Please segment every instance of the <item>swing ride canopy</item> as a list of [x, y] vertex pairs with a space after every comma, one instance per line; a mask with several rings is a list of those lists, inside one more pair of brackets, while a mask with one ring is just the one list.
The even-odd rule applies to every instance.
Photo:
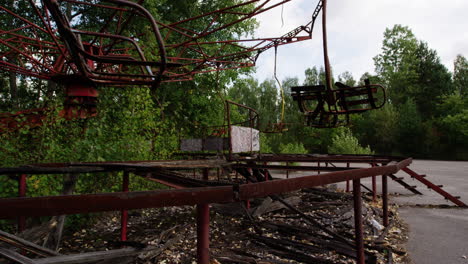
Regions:
[[238, 24], [293, 0], [259, 0], [241, 1], [235, 5], [215, 10], [177, 21], [160, 21], [155, 18], [158, 14], [151, 14], [144, 6], [143, 0], [136, 1], [124, 0], [28, 0], [0, 6], [1, 20], [11, 22], [0, 26], [0, 69], [38, 78], [66, 83], [77, 80], [87, 80], [99, 85], [146, 85], [157, 86], [162, 82], [190, 80], [194, 74], [254, 66], [259, 55], [268, 49], [282, 45], [310, 39], [315, 20], [322, 9], [322, 0], [319, 1], [310, 21], [279, 37], [261, 38], [253, 38], [242, 36], [231, 39], [223, 39], [217, 36], [233, 36], [233, 34], [221, 34]]

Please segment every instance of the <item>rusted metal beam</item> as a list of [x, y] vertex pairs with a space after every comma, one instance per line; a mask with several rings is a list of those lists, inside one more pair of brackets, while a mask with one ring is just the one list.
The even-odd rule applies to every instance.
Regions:
[[388, 165], [386, 166], [352, 170], [315, 175], [273, 181], [254, 183], [239, 186], [240, 192], [240, 199], [245, 200], [249, 198], [255, 198], [264, 197], [269, 195], [292, 191], [304, 188], [308, 188], [350, 180], [385, 174], [394, 173], [398, 170], [399, 166], [408, 165], [412, 160], [406, 160], [396, 164]]
[[382, 201], [383, 219], [383, 224], [386, 228], [387, 227], [389, 223], [388, 204], [388, 178], [386, 174], [382, 175]]
[[246, 164], [236, 164], [231, 167], [236, 168], [244, 168], [261, 169], [278, 170], [299, 171], [340, 171], [353, 169], [357, 169], [358, 168], [340, 167], [330, 167], [308, 166], [304, 166], [300, 165], [298, 166], [280, 165], [276, 165]]
[[305, 154], [263, 154], [255, 159], [250, 158], [252, 157], [245, 158], [241, 156], [235, 159], [237, 161], [241, 161], [248, 160], [246, 161], [265, 162], [306, 162], [327, 162], [338, 163], [340, 162], [345, 163], [349, 162], [354, 163], [383, 163], [387, 164], [393, 161], [399, 162], [405, 159], [404, 157], [386, 156], [380, 156], [358, 155], [339, 155]]
[[458, 206], [463, 207], [468, 207], [465, 203], [461, 201], [456, 197], [443, 190], [440, 186], [434, 184], [417, 173], [408, 168], [404, 167], [406, 168], [402, 168], [402, 170], [411, 176], [435, 191]]
[[398, 183], [408, 190], [415, 194], [422, 195], [422, 193], [417, 190], [416, 187], [417, 186], [412, 186], [408, 184], [404, 181], [403, 182], [403, 177], [401, 178], [396, 177], [394, 174], [389, 174], [388, 177], [389, 177], [394, 181]]
[[355, 242], [356, 246], [357, 264], [364, 264], [365, 259], [364, 252], [363, 231], [362, 208], [362, 202], [360, 186], [360, 179], [353, 179], [353, 195], [354, 209], [355, 231]]
[[376, 202], [377, 200], [377, 189], [376, 176], [372, 176], [372, 190], [373, 202]]
[[[346, 182], [346, 192], [349, 192], [350, 190], [350, 182], [348, 179]], [[348, 161], [346, 167], [349, 168], [350, 167], [350, 163]]]
[[317, 186], [378, 175], [395, 173], [401, 168], [409, 165], [411, 158], [397, 163], [379, 167], [360, 169], [287, 179], [246, 184], [238, 186], [209, 187], [172, 190], [159, 190], [155, 191], [107, 193], [100, 194], [70, 195], [51, 197], [6, 198], [0, 199], [0, 218], [12, 218], [20, 216], [44, 216], [109, 211], [188, 205], [230, 202], [237, 200], [245, 200]]
[[233, 202], [234, 193], [232, 185], [223, 187], [214, 187], [196, 188], [173, 190], [165, 190], [130, 192], [107, 193], [97, 194], [75, 195], [19, 198], [6, 198], [0, 199], [0, 219], [13, 218], [20, 216], [45, 216], [110, 211], [129, 210], [133, 209], [154, 208], [172, 206], [193, 205], [214, 202]]
[[210, 219], [209, 212], [209, 204], [198, 204], [197, 207], [197, 256], [198, 264], [209, 264], [210, 262], [209, 237], [209, 223]]
[[42, 174], [55, 174], [76, 173], [90, 173], [110, 171], [100, 167], [70, 167], [66, 166], [60, 167], [43, 167], [27, 166], [22, 167], [0, 168], [0, 175], [17, 174], [35, 174], [33, 175]]

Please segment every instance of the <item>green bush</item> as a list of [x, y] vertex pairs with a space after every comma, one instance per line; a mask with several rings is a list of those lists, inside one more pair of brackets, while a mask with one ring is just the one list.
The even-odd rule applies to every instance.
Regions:
[[353, 136], [353, 135], [349, 128], [344, 128], [339, 130], [337, 134], [333, 136], [332, 140], [332, 144], [328, 147], [328, 153], [339, 154], [373, 154], [373, 152], [369, 146], [363, 148], [359, 143], [357, 138]]
[[307, 154], [308, 152], [305, 148], [302, 143], [290, 143], [286, 144], [280, 144], [280, 153], [285, 154]]

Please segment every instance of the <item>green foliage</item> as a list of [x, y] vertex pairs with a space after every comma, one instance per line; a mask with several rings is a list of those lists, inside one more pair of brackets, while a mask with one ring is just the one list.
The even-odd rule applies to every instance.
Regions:
[[[130, 160], [145, 160], [169, 158], [173, 151], [177, 149], [177, 135], [174, 128], [166, 121], [162, 120], [159, 109], [154, 105], [147, 88], [139, 88], [124, 90], [116, 88], [109, 88], [101, 90], [98, 109], [98, 116], [90, 119], [68, 121], [57, 117], [59, 109], [49, 114], [49, 118], [44, 126], [32, 129], [23, 128], [18, 132], [5, 133], [0, 135], [0, 155], [2, 167], [23, 165], [31, 163], [85, 161]], [[87, 193], [117, 190], [120, 181], [118, 174], [81, 174], [75, 190], [79, 193]], [[28, 195], [33, 196], [58, 194], [61, 189], [61, 177], [44, 175], [40, 176], [33, 175], [28, 178]], [[1, 194], [14, 195], [15, 191], [14, 184], [2, 185]]]
[[453, 94], [448, 96], [444, 96], [438, 108], [439, 116], [435, 121], [435, 125], [439, 132], [441, 152], [445, 154], [445, 158], [449, 157], [455, 159], [468, 159], [468, 98], [464, 97], [458, 93]]
[[260, 152], [263, 153], [274, 153], [274, 152], [270, 145], [271, 144], [269, 139], [271, 138], [267, 137], [267, 134], [261, 133], [260, 136]]
[[280, 143], [279, 150], [280, 148], [280, 153], [285, 154], [307, 154], [308, 152], [303, 145], [304, 144], [298, 143], [288, 143], [286, 144]]
[[413, 100], [410, 97], [399, 109], [399, 114], [397, 131], [398, 131], [397, 139], [399, 150], [402, 153], [413, 156], [416, 155], [420, 155], [423, 148], [425, 137], [424, 129], [421, 116]]
[[457, 56], [454, 63], [454, 68], [453, 81], [455, 88], [456, 91], [461, 95], [465, 97], [468, 95], [468, 61], [465, 57], [461, 55], [457, 55]]
[[412, 98], [416, 104], [423, 118], [428, 119], [432, 116], [432, 111], [439, 102], [440, 96], [450, 94], [453, 90], [450, 73], [441, 62], [435, 50], [430, 49], [426, 43], [417, 39], [409, 28], [401, 25], [396, 25], [391, 29], [385, 29], [382, 49], [382, 53], [374, 57], [376, 71], [388, 89], [390, 97], [392, 103], [396, 105], [405, 103], [408, 97]]
[[349, 71], [346, 71], [342, 73], [338, 76], [338, 81], [348, 86], [350, 86], [352, 87], [356, 85], [356, 81], [354, 79], [352, 75]]
[[398, 127], [398, 121], [399, 115], [397, 110], [391, 103], [382, 108], [365, 113], [360, 116], [354, 116], [352, 120], [352, 129], [357, 137], [363, 144], [372, 146], [373, 149], [379, 154], [396, 154], [397, 147], [398, 143], [397, 139]]
[[375, 70], [389, 90], [391, 100], [395, 103], [403, 103], [407, 95], [407, 91], [415, 88], [411, 86], [415, 85], [418, 77], [417, 66], [416, 50], [418, 46], [418, 41], [412, 32], [409, 28], [401, 25], [396, 25], [391, 29], [386, 29], [384, 33], [384, 38], [382, 46], [382, 53], [374, 57]]
[[371, 150], [369, 146], [363, 147], [359, 144], [358, 139], [354, 137], [350, 129], [346, 128], [341, 128], [335, 136], [333, 136], [332, 143], [328, 149], [328, 153], [339, 154], [374, 154], [372, 150]]

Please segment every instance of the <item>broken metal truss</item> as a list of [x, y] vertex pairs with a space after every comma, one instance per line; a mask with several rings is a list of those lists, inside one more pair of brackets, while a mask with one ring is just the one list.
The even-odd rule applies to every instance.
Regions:
[[[318, 2], [311, 21], [279, 37], [261, 38], [236, 38], [234, 33], [229, 32], [230, 27], [291, 1], [255, 0], [245, 1], [238, 4], [177, 21], [158, 21], [144, 6], [143, 1], [117, 0], [87, 1], [75, 0], [29, 0], [22, 10], [13, 4], [12, 8], [0, 6], [0, 14], [5, 21], [9, 20], [13, 23], [0, 29], [0, 65], [2, 69], [25, 75], [43, 79], [64, 82], [75, 74], [100, 85], [148, 85], [157, 86], [161, 82], [188, 80], [195, 74], [221, 70], [253, 66], [261, 53], [273, 47], [310, 39], [314, 23], [321, 9], [322, 0]], [[214, 36], [223, 32], [223, 38]]]
[[[0, 219], [18, 219], [19, 231], [24, 230], [27, 217], [110, 211], [122, 211], [121, 240], [126, 241], [128, 215], [125, 210], [190, 205], [197, 205], [198, 249], [198, 263], [209, 263], [209, 203], [229, 203], [269, 196], [274, 198], [278, 194], [328, 184], [346, 181], [353, 181], [353, 194], [355, 215], [361, 216], [360, 178], [382, 176], [383, 220], [384, 225], [388, 225], [388, 192], [387, 176], [402, 170], [419, 180], [422, 175], [418, 175], [407, 168], [412, 160], [398, 157], [355, 155], [317, 155], [287, 154], [282, 155], [264, 154], [256, 156], [239, 156], [230, 161], [206, 159], [163, 161], [98, 162], [37, 164], [13, 168], [0, 168], [0, 175], [18, 176], [20, 198], [0, 198]], [[85, 194], [42, 197], [26, 197], [27, 175], [43, 175], [73, 173], [102, 173], [105, 172], [123, 172], [122, 192], [112, 193]], [[170, 190], [128, 191], [130, 173], [165, 184], [175, 189]], [[235, 171], [245, 177], [245, 181], [209, 181], [209, 170]], [[362, 216], [356, 217], [354, 245], [357, 251], [357, 263], [364, 263], [364, 253], [362, 231]], [[282, 179], [272, 179], [270, 171], [276, 169], [287, 170], [317, 171], [308, 176]], [[13, 255], [8, 251], [0, 251], [2, 255], [12, 258], [17, 258], [20, 264], [27, 260], [20, 255]], [[186, 178], [183, 173], [193, 171], [201, 172], [201, 179]], [[456, 205], [467, 206], [455, 197], [451, 196]], [[373, 181], [372, 190], [375, 196], [376, 187]], [[286, 162], [286, 165], [274, 165], [279, 162]], [[349, 163], [361, 168], [350, 168]], [[319, 166], [310, 166], [315, 163]], [[300, 165], [287, 165], [292, 163]], [[46, 257], [43, 262], [47, 263]]]

